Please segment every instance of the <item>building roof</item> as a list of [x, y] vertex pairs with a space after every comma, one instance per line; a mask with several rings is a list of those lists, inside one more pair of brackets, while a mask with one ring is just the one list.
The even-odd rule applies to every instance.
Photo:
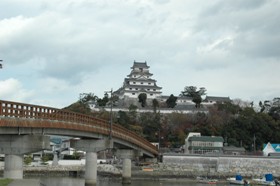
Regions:
[[[177, 105], [173, 108], [175, 109], [180, 110], [196, 110], [196, 108], [194, 104], [192, 105]], [[202, 107], [201, 110], [204, 110]]]
[[144, 85], [135, 85], [131, 84], [133, 85], [125, 84], [125, 86], [123, 87], [130, 88], [139, 88], [140, 91], [140, 88], [151, 89], [159, 89], [159, 90], [163, 88], [156, 85], [150, 85], [152, 86]]
[[146, 79], [134, 78], [125, 78], [125, 82], [129, 82], [127, 81], [134, 82], [132, 81], [139, 82], [156, 82], [156, 80], [152, 79], [148, 78], [150, 79]]
[[193, 98], [189, 96], [178, 96], [178, 100], [192, 100]]
[[219, 136], [193, 136], [189, 138], [189, 141], [203, 141], [218, 142], [224, 142], [224, 141], [223, 137]]
[[135, 75], [140, 75], [151, 76], [149, 77], [153, 76], [153, 74], [147, 71], [143, 72], [135, 71], [132, 70], [128, 76], [127, 74], [127, 77], [131, 77]]
[[205, 100], [203, 101], [207, 102], [211, 101], [220, 102], [230, 102], [231, 101], [229, 97], [220, 97], [210, 96], [206, 96]]
[[269, 153], [273, 153], [277, 151], [275, 149], [270, 142], [268, 142], [265, 146], [263, 150], [263, 154], [266, 156], [268, 156]]
[[280, 144], [271, 144], [273, 148], [274, 148], [276, 152], [280, 152]]
[[144, 93], [145, 92], [151, 94], [159, 94], [162, 92], [158, 89], [155, 91], [142, 89], [142, 88], [137, 89], [139, 90], [124, 90], [125, 92], [134, 93]]
[[148, 66], [146, 61], [144, 62], [138, 62], [134, 61], [133, 67], [131, 67], [131, 69], [136, 68], [149, 68], [149, 66]]
[[267, 144], [264, 144], [264, 148], [263, 151], [265, 151], [267, 149], [271, 149], [272, 151], [272, 149], [276, 152], [280, 152], [280, 144], [272, 144], [268, 142]]
[[204, 146], [193, 146], [189, 149], [198, 150], [219, 150], [223, 148], [224, 147], [218, 147]]

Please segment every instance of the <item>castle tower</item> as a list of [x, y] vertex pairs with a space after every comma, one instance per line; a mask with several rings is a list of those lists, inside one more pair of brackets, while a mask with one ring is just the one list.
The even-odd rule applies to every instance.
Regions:
[[141, 93], [145, 93], [147, 95], [147, 99], [154, 99], [160, 96], [162, 92], [161, 91], [162, 87], [158, 87], [156, 84], [156, 80], [152, 79], [153, 73], [152, 75], [149, 71], [149, 67], [146, 62], [138, 62], [134, 61], [134, 65], [130, 68], [132, 69], [129, 75], [124, 80], [123, 87], [121, 87], [118, 91], [114, 92], [117, 93], [120, 99], [127, 99], [125, 98], [131, 99], [129, 98], [136, 99]]

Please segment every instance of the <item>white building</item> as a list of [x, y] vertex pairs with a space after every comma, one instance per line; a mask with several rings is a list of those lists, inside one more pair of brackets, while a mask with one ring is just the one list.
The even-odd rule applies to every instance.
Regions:
[[188, 154], [203, 154], [214, 153], [218, 153], [218, 154], [223, 152], [223, 145], [224, 141], [223, 137], [219, 136], [201, 136], [201, 134], [199, 133], [189, 133], [189, 134], [185, 141], [185, 153]]

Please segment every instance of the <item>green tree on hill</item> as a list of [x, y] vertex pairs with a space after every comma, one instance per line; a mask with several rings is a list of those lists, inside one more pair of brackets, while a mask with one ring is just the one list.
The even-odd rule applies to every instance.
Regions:
[[102, 107], [106, 106], [106, 105], [109, 101], [108, 95], [106, 95], [101, 99], [102, 98], [97, 99], [97, 102], [99, 106], [104, 106]]
[[141, 103], [141, 106], [144, 107], [146, 106], [147, 95], [148, 94], [143, 93], [139, 94], [138, 98], [140, 103]]
[[172, 94], [171, 94], [167, 100], [166, 101], [167, 107], [170, 108], [174, 108], [176, 105], [177, 97]]
[[89, 105], [85, 103], [78, 101], [62, 109], [66, 110], [79, 113], [86, 114], [90, 114], [91, 112]]
[[199, 88], [199, 90], [197, 90], [197, 87], [193, 86], [186, 86], [182, 92], [181, 93], [182, 96], [186, 96], [191, 97], [193, 102], [195, 103], [195, 107], [198, 108], [200, 108], [202, 100], [202, 96], [205, 95], [206, 95], [206, 89], [203, 87]]
[[95, 93], [81, 93], [80, 96], [80, 102], [85, 103], [83, 104], [88, 104], [93, 102], [97, 102], [95, 101], [99, 98], [93, 94]]
[[152, 103], [153, 105], [153, 109], [156, 114], [157, 111], [158, 106], [159, 108], [159, 103], [157, 99], [153, 99]]

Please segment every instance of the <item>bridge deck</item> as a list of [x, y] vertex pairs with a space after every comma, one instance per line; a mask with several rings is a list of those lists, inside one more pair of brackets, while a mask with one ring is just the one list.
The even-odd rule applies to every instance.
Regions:
[[[20, 127], [45, 128], [52, 128], [74, 130], [90, 132], [96, 133], [104, 135], [110, 135], [110, 126], [108, 121], [97, 118], [91, 116], [59, 109], [48, 107], [15, 102], [7, 101], [0, 100], [0, 127]], [[157, 148], [145, 139], [135, 133], [128, 130], [121, 126], [116, 124], [112, 124], [112, 137], [117, 138], [132, 143], [137, 146], [151, 153], [151, 154], [158, 155]]]

